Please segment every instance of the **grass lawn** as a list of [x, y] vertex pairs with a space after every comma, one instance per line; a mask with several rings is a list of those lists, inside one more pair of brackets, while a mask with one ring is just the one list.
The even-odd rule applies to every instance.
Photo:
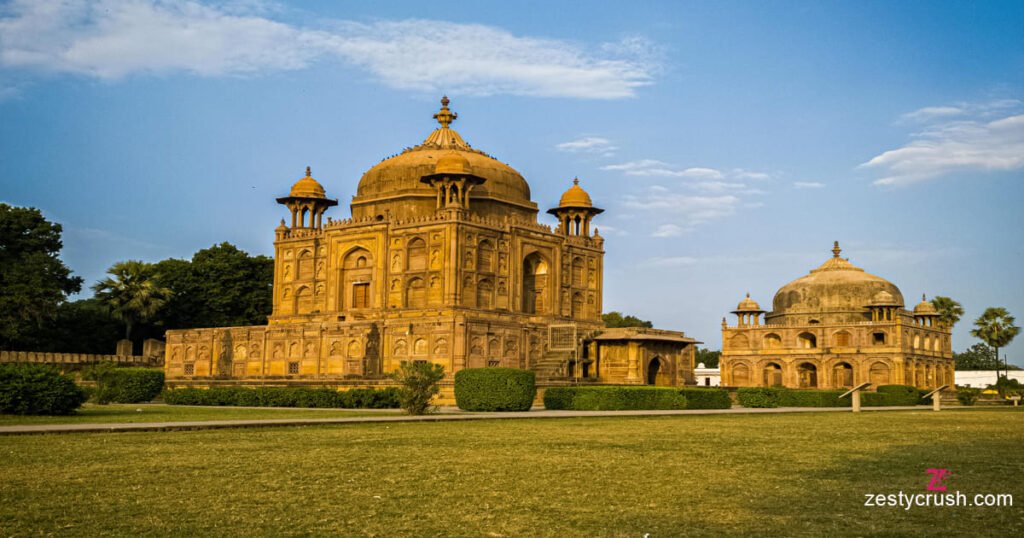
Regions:
[[[235, 430], [0, 436], [0, 535], [246, 535], [587, 536], [591, 535], [656, 536], [743, 534], [766, 536], [974, 535], [1011, 536], [1024, 534], [1024, 461], [1021, 457], [1024, 412], [1008, 409], [935, 412], [927, 411], [485, 421], [457, 423], [408, 423]], [[951, 469], [950, 492], [1013, 494], [1015, 507], [960, 507], [866, 508], [864, 493], [924, 493], [932, 467]]]
[[34, 416], [0, 415], [0, 426], [37, 424], [129, 423], [261, 419], [319, 418], [331, 418], [355, 416], [376, 416], [382, 414], [400, 414], [399, 410], [371, 410], [264, 408], [235, 408], [184, 406], [173, 406], [161, 404], [111, 404], [107, 405], [85, 404], [72, 416]]

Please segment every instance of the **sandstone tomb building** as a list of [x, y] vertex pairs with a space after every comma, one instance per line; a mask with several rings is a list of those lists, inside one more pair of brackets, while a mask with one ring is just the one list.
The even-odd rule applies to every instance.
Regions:
[[783, 386], [793, 388], [842, 388], [870, 381], [873, 385], [904, 384], [922, 388], [933, 388], [954, 382], [954, 370], [949, 327], [938, 322], [938, 314], [932, 304], [924, 299], [911, 310], [905, 309], [902, 291], [889, 281], [868, 273], [839, 256], [841, 251], [836, 241], [832, 257], [808, 274], [781, 287], [774, 296], [772, 311], [766, 312], [747, 295], [732, 313], [737, 316], [737, 325], [729, 326], [723, 317], [721, 366], [722, 384], [729, 386]]
[[364, 173], [350, 204], [351, 218], [335, 220], [324, 213], [339, 203], [328, 197], [325, 188], [307, 171], [278, 202], [287, 207], [290, 216], [275, 229], [273, 309], [267, 325], [167, 331], [166, 372], [171, 385], [233, 383], [313, 383], [333, 386], [380, 385], [404, 361], [429, 361], [443, 365], [449, 377], [462, 368], [498, 366], [535, 369], [541, 381], [556, 382], [574, 378], [592, 382], [676, 385], [691, 382], [695, 341], [676, 331], [604, 329], [601, 319], [604, 242], [592, 220], [601, 213], [576, 179], [550, 212], [559, 222], [555, 228], [539, 223], [528, 183], [516, 170], [468, 144], [451, 126], [456, 117], [446, 97], [434, 117], [440, 125], [422, 143], [386, 159]]

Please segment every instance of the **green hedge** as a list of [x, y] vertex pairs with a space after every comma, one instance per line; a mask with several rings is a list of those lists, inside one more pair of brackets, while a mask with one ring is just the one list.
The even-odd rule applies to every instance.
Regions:
[[391, 387], [383, 389], [353, 389], [342, 391], [325, 388], [314, 389], [306, 388], [273, 387], [257, 388], [233, 387], [216, 387], [211, 389], [183, 388], [169, 390], [164, 393], [164, 402], [173, 405], [240, 406], [251, 407], [301, 407], [324, 408], [399, 408], [399, 389]]
[[97, 386], [94, 395], [97, 402], [101, 404], [112, 403], [134, 403], [149, 402], [158, 396], [163, 389], [165, 379], [163, 370], [158, 369], [130, 367], [126, 368], [112, 368], [99, 373], [96, 378]]
[[727, 409], [731, 408], [732, 403], [727, 389], [705, 388], [684, 388], [679, 391], [686, 399], [686, 409]]
[[874, 407], [879, 406], [913, 406], [922, 403], [922, 396], [930, 391], [923, 391], [911, 386], [905, 385], [881, 385], [877, 387], [876, 392], [862, 392], [862, 405]]
[[568, 410], [573, 409], [573, 400], [577, 391], [577, 387], [550, 387], [545, 390], [543, 398], [544, 406], [547, 410]]
[[511, 368], [472, 368], [458, 371], [455, 375], [454, 391], [457, 405], [460, 409], [471, 411], [526, 411], [531, 408], [536, 395], [535, 376], [533, 371]]
[[850, 397], [840, 399], [839, 396], [843, 394], [847, 390], [815, 390], [802, 389], [798, 390], [782, 390], [779, 396], [778, 405], [782, 407], [849, 407], [853, 404]]
[[0, 364], [0, 413], [24, 415], [67, 415], [72, 413], [86, 401], [88, 395], [70, 379], [63, 375], [55, 367], [39, 364]]
[[742, 387], [736, 390], [739, 403], [744, 407], [753, 408], [772, 408], [779, 407], [781, 395], [785, 389], [770, 387]]
[[687, 401], [678, 388], [666, 387], [636, 386], [589, 386], [587, 387], [555, 387], [547, 389], [544, 400], [546, 409], [599, 410], [646, 410], [669, 409], [686, 409]]

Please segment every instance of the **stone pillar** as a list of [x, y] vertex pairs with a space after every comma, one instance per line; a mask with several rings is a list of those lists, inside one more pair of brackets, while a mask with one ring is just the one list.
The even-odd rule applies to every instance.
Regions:
[[122, 339], [117, 342], [116, 355], [121, 356], [133, 356], [133, 346], [131, 341], [126, 339]]

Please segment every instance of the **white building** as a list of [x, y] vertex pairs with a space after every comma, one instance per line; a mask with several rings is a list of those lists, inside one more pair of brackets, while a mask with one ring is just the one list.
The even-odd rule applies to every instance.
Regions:
[[694, 372], [695, 379], [698, 386], [720, 386], [721, 382], [720, 368], [707, 368], [704, 363], [699, 363], [695, 369]]
[[[984, 388], [990, 385], [994, 385], [999, 375], [1003, 375], [1003, 371], [987, 370], [957, 370], [955, 373], [955, 385], [976, 388]], [[1024, 384], [1024, 370], [1010, 370], [1008, 375], [1009, 379], [1015, 379]]]

